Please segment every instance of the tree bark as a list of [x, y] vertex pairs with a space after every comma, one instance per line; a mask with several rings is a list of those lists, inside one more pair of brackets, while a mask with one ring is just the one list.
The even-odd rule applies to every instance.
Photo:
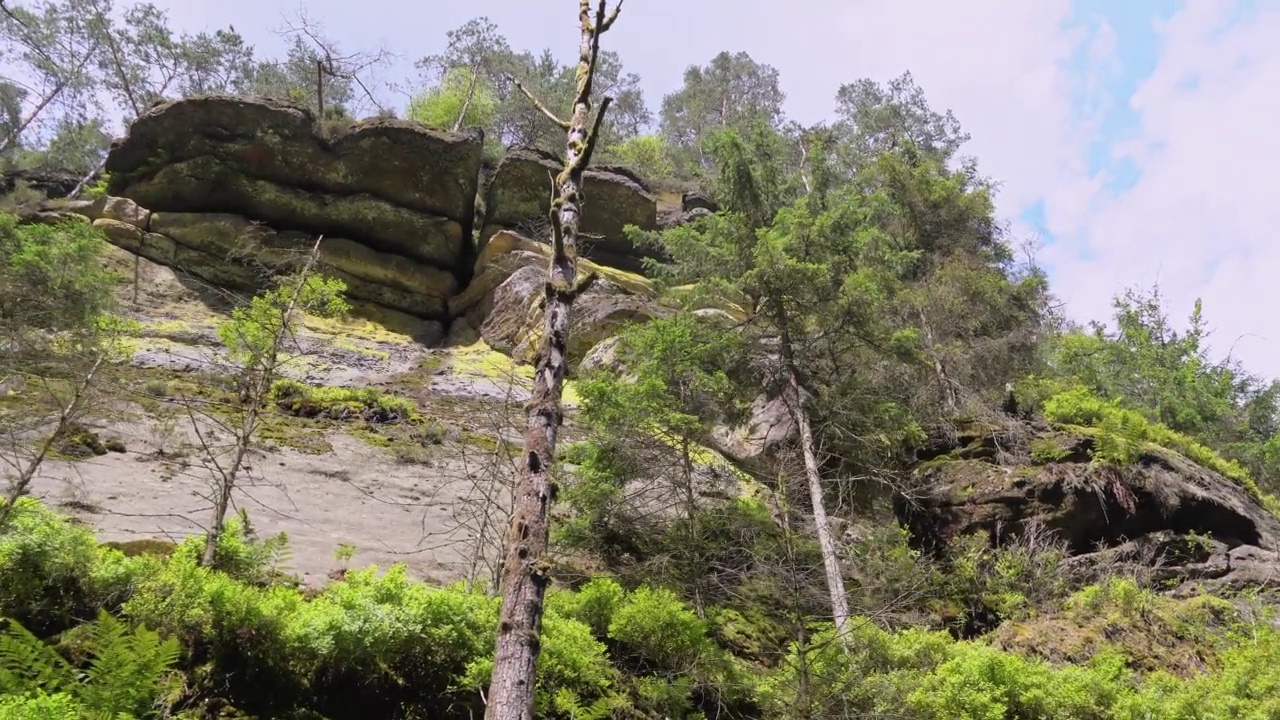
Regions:
[[507, 552], [501, 585], [502, 603], [496, 637], [494, 665], [486, 705], [486, 720], [533, 720], [536, 663], [540, 650], [540, 635], [545, 593], [549, 580], [545, 558], [548, 542], [548, 513], [556, 491], [550, 477], [559, 426], [562, 422], [561, 399], [566, 363], [570, 311], [577, 291], [576, 246], [581, 209], [582, 174], [588, 165], [610, 98], [603, 99], [593, 126], [589, 127], [592, 83], [601, 35], [608, 30], [621, 10], [622, 0], [606, 16], [606, 0], [599, 0], [593, 19], [590, 0], [579, 0], [581, 36], [576, 93], [571, 119], [566, 122], [547, 112], [567, 133], [565, 166], [556, 180], [557, 192], [550, 211], [552, 250], [545, 293], [545, 330], [539, 346], [532, 395], [526, 409], [527, 420], [522, 467], [506, 543]]
[[816, 457], [815, 443], [809, 416], [802, 400], [798, 371], [795, 364], [794, 351], [786, 314], [780, 303], [775, 303], [775, 320], [779, 330], [784, 379], [783, 398], [798, 428], [811, 501], [813, 518], [823, 560], [825, 576], [829, 591], [834, 623], [842, 642], [848, 642], [849, 618], [848, 602], [835, 543], [826, 511], [820, 472]]
[[479, 64], [471, 66], [471, 74], [465, 99], [457, 117], [451, 129], [454, 132], [458, 132], [462, 126], [473, 99], [477, 84], [479, 69]]

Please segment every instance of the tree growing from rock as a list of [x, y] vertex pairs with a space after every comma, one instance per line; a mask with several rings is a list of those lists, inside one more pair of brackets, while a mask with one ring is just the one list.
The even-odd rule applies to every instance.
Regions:
[[590, 0], [579, 0], [579, 19], [581, 34], [575, 96], [570, 117], [564, 120], [531, 94], [528, 99], [567, 135], [564, 169], [555, 180], [556, 194], [550, 209], [552, 251], [544, 299], [544, 328], [535, 365], [534, 385], [528, 407], [521, 472], [510, 526], [502, 582], [502, 599], [491, 682], [486, 699], [488, 720], [531, 720], [545, 593], [550, 579], [545, 559], [549, 533], [549, 512], [555, 493], [551, 477], [558, 432], [562, 419], [561, 396], [566, 373], [569, 319], [574, 297], [584, 287], [577, 277], [576, 254], [582, 203], [582, 178], [591, 158], [611, 97], [604, 98], [592, 121], [592, 93], [602, 36], [615, 23], [622, 6], [621, 1], [609, 12], [606, 0], [600, 0], [593, 13]]

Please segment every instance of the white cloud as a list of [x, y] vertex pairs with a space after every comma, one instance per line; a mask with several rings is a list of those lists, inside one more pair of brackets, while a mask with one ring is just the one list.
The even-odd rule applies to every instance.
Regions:
[[1048, 252], [1055, 269], [1056, 289], [1077, 317], [1105, 317], [1110, 297], [1122, 287], [1159, 281], [1174, 317], [1184, 318], [1196, 297], [1203, 297], [1209, 322], [1217, 328], [1214, 350], [1225, 353], [1232, 347], [1254, 372], [1280, 376], [1280, 327], [1273, 314], [1280, 301], [1280, 246], [1275, 237], [1280, 224], [1280, 203], [1276, 203], [1271, 167], [1280, 153], [1280, 135], [1273, 130], [1280, 107], [1280, 12], [1264, 11], [1247, 23], [1225, 28], [1229, 9], [1224, 3], [1194, 2], [1159, 27], [1162, 49], [1156, 69], [1128, 101], [1141, 120], [1139, 137], [1114, 148], [1114, 160], [1130, 159], [1142, 174], [1134, 187], [1115, 198], [1095, 184], [1069, 187], [1051, 197], [1050, 230], [1066, 240]]

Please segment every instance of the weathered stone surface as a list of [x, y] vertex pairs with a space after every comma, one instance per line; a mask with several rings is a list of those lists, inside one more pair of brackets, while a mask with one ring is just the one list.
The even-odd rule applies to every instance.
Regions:
[[[111, 174], [111, 187], [117, 191], [144, 182], [168, 165], [206, 157], [239, 173], [286, 187], [305, 188], [322, 194], [343, 195], [366, 194], [421, 213], [447, 217], [470, 226], [481, 159], [482, 134], [477, 131], [450, 133], [431, 130], [413, 122], [384, 119], [361, 121], [330, 140], [321, 137], [310, 109], [283, 100], [222, 95], [207, 95], [159, 104], [134, 121], [126, 138], [113, 147], [105, 170]], [[152, 184], [133, 198], [154, 210], [177, 210], [164, 205], [165, 189]]]
[[[658, 228], [656, 199], [641, 179], [623, 168], [596, 165], [584, 174], [581, 256], [605, 265], [635, 272], [642, 270], [642, 258], [650, 255], [649, 251], [635, 248], [626, 238], [623, 229], [630, 224], [649, 231]], [[486, 214], [481, 236], [481, 247], [501, 229], [545, 229], [552, 196], [552, 180], [562, 169], [562, 161], [553, 154], [530, 148], [516, 148], [508, 152], [496, 169], [486, 191]]]
[[717, 205], [707, 194], [696, 191], [686, 191], [684, 192], [669, 192], [660, 196], [659, 209], [659, 229], [666, 229], [685, 224], [702, 217], [710, 215], [719, 210]]
[[596, 344], [585, 356], [579, 365], [579, 372], [586, 373], [600, 371], [621, 372], [625, 369], [619, 354], [619, 347], [621, 343], [621, 336], [614, 336], [606, 339]]
[[154, 210], [190, 213], [232, 213], [261, 221], [273, 227], [311, 233], [347, 237], [366, 244], [379, 251], [403, 255], [445, 269], [457, 269], [459, 262], [469, 261], [472, 252], [464, 241], [464, 227], [460, 222], [441, 216], [429, 215], [392, 204], [369, 194], [322, 194], [248, 176], [210, 157], [202, 157], [166, 166], [123, 191], [141, 199]]
[[[491, 347], [510, 354], [519, 361], [531, 360], [543, 328], [542, 299], [550, 247], [505, 230], [495, 235], [482, 251], [470, 286], [454, 300], [452, 308], [455, 315], [465, 317]], [[571, 318], [569, 356], [571, 363], [576, 363], [596, 344], [614, 334], [626, 323], [646, 320], [663, 314], [667, 311], [655, 302], [652, 286], [642, 277], [580, 259], [578, 269], [580, 278], [594, 272], [597, 277], [577, 298]]]
[[[444, 317], [447, 312], [447, 300], [456, 290], [458, 280], [450, 273], [400, 256], [381, 253], [353, 241], [335, 237], [325, 237], [321, 244], [320, 265], [327, 271], [347, 283], [349, 296], [421, 317]], [[289, 253], [305, 252], [314, 241], [314, 237], [295, 232], [277, 233], [270, 228], [237, 215], [208, 213], [154, 213], [151, 223], [152, 228], [184, 246], [211, 255], [227, 258], [226, 263], [233, 264], [240, 257], [246, 265], [259, 262], [272, 267], [286, 260]]]
[[[915, 471], [922, 494], [909, 501], [899, 498], [894, 507], [918, 546], [929, 552], [941, 552], [958, 536], [983, 532], [995, 545], [1025, 533], [1034, 524], [1058, 536], [1083, 567], [1100, 561], [1151, 568], [1160, 560], [1160, 578], [1182, 584], [1209, 581], [1230, 587], [1255, 581], [1270, 569], [1273, 584], [1280, 587], [1280, 522], [1241, 486], [1170, 451], [1150, 446], [1132, 466], [1116, 467], [1090, 462], [1093, 438], [1034, 427], [1038, 441], [1055, 443], [1061, 450], [1059, 460], [1042, 464], [1005, 465], [993, 439], [982, 433], [963, 435], [952, 449], [936, 448], [939, 457], [925, 462]], [[1173, 552], [1175, 544], [1201, 548], [1192, 552]], [[1213, 541], [1206, 546], [1199, 541], [1206, 535]], [[1234, 556], [1249, 562], [1234, 563]]]
[[112, 244], [135, 251], [139, 245], [144, 232], [135, 225], [114, 219], [100, 218], [92, 222], [93, 226], [101, 230], [106, 237]]
[[796, 428], [789, 411], [781, 397], [772, 397], [762, 394], [753, 401], [746, 421], [736, 426], [722, 425], [713, 429], [711, 441], [715, 448], [729, 457], [740, 462], [758, 459], [795, 437]]
[[88, 206], [83, 208], [77, 206], [76, 211], [81, 213], [94, 220], [105, 219], [126, 223], [145, 231], [149, 229], [151, 211], [141, 207], [135, 202], [127, 198], [103, 195], [91, 202]]
[[51, 198], [63, 198], [72, 192], [81, 179], [79, 175], [68, 170], [60, 170], [35, 168], [15, 170], [0, 173], [0, 194], [6, 194], [15, 190], [20, 184]]

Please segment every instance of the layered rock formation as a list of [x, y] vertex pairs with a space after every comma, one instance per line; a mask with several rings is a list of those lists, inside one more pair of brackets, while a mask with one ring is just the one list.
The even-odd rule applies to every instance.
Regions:
[[[475, 219], [481, 174], [481, 133], [440, 133], [411, 122], [381, 119], [359, 122], [331, 137], [321, 129], [308, 108], [275, 99], [212, 95], [157, 104], [132, 124], [126, 137], [114, 145], [107, 160], [109, 206], [130, 202], [137, 210], [126, 216], [99, 203], [75, 203], [70, 209], [94, 219], [115, 244], [218, 285], [248, 289], [291, 250], [304, 249], [323, 234], [322, 259], [329, 272], [347, 281], [352, 297], [432, 320], [467, 316], [478, 327], [486, 323], [476, 316], [477, 300], [505, 287], [499, 295], [527, 304], [536, 284], [535, 255], [512, 248], [509, 240], [477, 262], [480, 252], [503, 230], [515, 230], [537, 242], [546, 242], [553, 179], [562, 162], [553, 154], [526, 148], [511, 149], [487, 179], [483, 218]], [[645, 181], [622, 167], [596, 167], [586, 173], [582, 256], [602, 267], [640, 273], [644, 257], [657, 257], [654, 250], [634, 247], [623, 231], [630, 224], [649, 231], [689, 220], [711, 207], [698, 193], [663, 193], [658, 198]], [[607, 299], [603, 315], [618, 318], [645, 312], [615, 280], [604, 280], [590, 292]], [[499, 299], [499, 315], [485, 330], [501, 346], [520, 346], [515, 334], [495, 329], [513, 323], [508, 301]], [[478, 290], [468, 287], [476, 273], [483, 276]], [[516, 262], [514, 280], [502, 268]]]
[[[502, 230], [495, 233], [480, 253], [472, 283], [454, 300], [453, 307], [457, 317], [476, 329], [489, 345], [519, 361], [532, 361], [543, 326], [542, 305], [550, 247], [514, 232]], [[570, 333], [569, 360], [575, 364], [586, 356], [596, 344], [606, 341], [628, 323], [655, 318], [664, 313], [664, 308], [655, 302], [655, 291], [644, 277], [598, 264], [589, 260], [580, 260], [579, 275], [594, 277], [575, 301]]]
[[1074, 564], [1084, 570], [1103, 567], [1135, 574], [1148, 574], [1185, 592], [1208, 586], [1220, 589], [1280, 585], [1280, 520], [1262, 507], [1246, 489], [1172, 451], [1149, 445], [1133, 465], [1115, 466], [1090, 461], [1094, 438], [1041, 425], [1031, 427], [1034, 445], [1042, 448], [1029, 463], [1006, 454], [1009, 445], [984, 432], [962, 433], [954, 446], [936, 448], [915, 473], [923, 494], [896, 502], [896, 511], [921, 549], [932, 553], [943, 552], [956, 537], [976, 532], [985, 534], [995, 546], [1026, 534], [1033, 524], [1064, 542]]
[[[647, 182], [624, 168], [594, 165], [584, 173], [584, 196], [579, 254], [599, 264], [639, 273], [643, 268], [642, 257], [657, 257], [651, 250], [636, 247], [625, 237], [624, 228], [632, 224], [645, 231], [658, 228], [658, 203]], [[482, 249], [492, 236], [504, 229], [513, 229], [535, 238], [546, 234], [554, 178], [563, 168], [562, 160], [553, 154], [530, 148], [518, 148], [509, 151], [497, 167], [486, 189], [484, 226], [480, 234], [480, 245]]]
[[[159, 104], [140, 117], [110, 152], [105, 170], [110, 174], [109, 193], [132, 200], [151, 211], [150, 217], [132, 222], [143, 238], [117, 227], [111, 236], [122, 244], [138, 244], [143, 255], [214, 282], [237, 286], [255, 280], [249, 263], [227, 263], [228, 254], [254, 244], [264, 251], [253, 259], [268, 263], [288, 250], [308, 247], [315, 235], [324, 235], [323, 261], [349, 284], [351, 296], [423, 317], [446, 319], [449, 300], [469, 278], [475, 253], [471, 237], [482, 140], [480, 132], [448, 133], [429, 130], [415, 123], [382, 119], [360, 122], [330, 138], [323, 135], [309, 109], [279, 100], [212, 95]], [[170, 239], [153, 238], [150, 249], [144, 239], [148, 233]]]

